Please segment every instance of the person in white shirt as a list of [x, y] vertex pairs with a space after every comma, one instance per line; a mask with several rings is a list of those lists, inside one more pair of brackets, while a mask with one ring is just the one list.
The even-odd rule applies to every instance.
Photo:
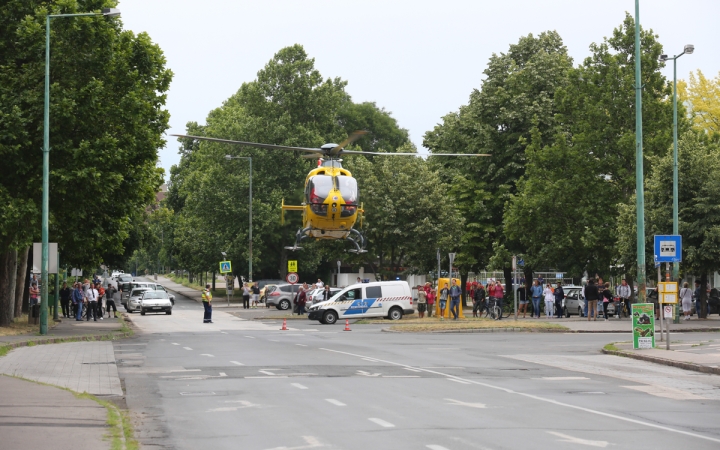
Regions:
[[317, 281], [315, 284], [316, 288], [321, 289], [324, 287], [324, 283], [323, 282], [319, 277]]
[[[621, 285], [617, 289], [617, 295], [620, 299], [620, 301], [625, 305], [628, 315], [630, 312], [630, 298], [632, 293], [630, 287], [625, 279], [623, 279]], [[622, 308], [619, 304], [616, 309], [617, 311], [617, 318], [620, 319], [621, 317], [621, 312]]]
[[87, 321], [89, 321], [92, 315], [94, 321], [97, 321], [98, 315], [98, 300], [99, 294], [97, 290], [93, 285], [89, 285], [85, 293], [85, 298], [87, 301], [88, 306], [87, 315]]
[[552, 317], [554, 313], [554, 300], [555, 300], [553, 291], [550, 283], [549, 282], [543, 292], [545, 303], [545, 311], [548, 318]]
[[690, 315], [692, 310], [692, 306], [693, 300], [692, 302], [693, 292], [689, 287], [689, 283], [685, 282], [682, 289], [681, 289], [679, 294], [681, 303], [683, 308], [684, 320], [690, 320]]

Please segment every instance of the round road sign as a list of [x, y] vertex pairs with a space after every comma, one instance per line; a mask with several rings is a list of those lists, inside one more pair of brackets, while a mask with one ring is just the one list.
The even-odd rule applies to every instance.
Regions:
[[286, 281], [291, 284], [296, 284], [299, 280], [299, 276], [297, 273], [291, 272], [289, 273], [288, 273], [286, 277]]

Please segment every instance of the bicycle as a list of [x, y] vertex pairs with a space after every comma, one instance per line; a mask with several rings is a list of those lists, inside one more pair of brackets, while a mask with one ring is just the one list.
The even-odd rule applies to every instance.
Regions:
[[503, 307], [499, 306], [502, 299], [494, 298], [490, 298], [493, 304], [489, 308], [489, 313], [490, 317], [494, 320], [500, 320], [504, 317], [508, 317], [509, 313], [506, 315], [504, 315]]

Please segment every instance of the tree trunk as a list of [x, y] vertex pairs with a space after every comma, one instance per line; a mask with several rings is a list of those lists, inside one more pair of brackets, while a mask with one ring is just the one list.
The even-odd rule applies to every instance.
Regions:
[[511, 265], [510, 267], [504, 267], [503, 272], [505, 280], [505, 285], [506, 283], [504, 298], [505, 296], [505, 301], [512, 301], [514, 297], [513, 296], [513, 273]]
[[30, 248], [29, 247], [23, 250], [20, 250], [17, 268], [14, 315], [15, 318], [20, 317], [22, 313], [23, 301], [23, 297], [25, 289], [26, 280], [27, 280], [29, 253]]
[[14, 295], [17, 269], [17, 250], [8, 250], [0, 255], [0, 326], [5, 327], [10, 325], [14, 318], [14, 311], [15, 299]]
[[708, 277], [706, 272], [703, 272], [700, 278], [700, 311], [698, 311], [698, 317], [701, 318], [706, 319], [708, 315], [707, 290]]
[[[634, 279], [632, 275], [626, 274], [625, 279], [630, 287], [631, 292], [630, 299], [630, 303], [631, 305], [636, 302], [635, 301], [635, 300]], [[630, 313], [630, 311], [627, 312]]]

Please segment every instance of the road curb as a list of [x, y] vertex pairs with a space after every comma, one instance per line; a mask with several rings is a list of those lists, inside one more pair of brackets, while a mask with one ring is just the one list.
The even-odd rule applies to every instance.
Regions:
[[486, 328], [470, 329], [448, 330], [436, 330], [414, 331], [410, 331], [392, 330], [386, 327], [380, 330], [384, 332], [399, 333], [427, 333], [450, 334], [482, 333], [520, 332], [526, 332], [531, 333], [531, 332], [554, 333], [562, 333], [573, 332], [570, 330], [544, 329], [538, 329], [513, 327], [511, 328]]
[[651, 362], [655, 363], [703, 373], [720, 375], [720, 368], [715, 368], [692, 363], [676, 361], [662, 358], [616, 350], [612, 350], [602, 349], [602, 353], [606, 354], [624, 357]]
[[13, 349], [21, 347], [38, 345], [84, 341], [115, 340], [130, 337], [134, 333], [128, 332], [124, 332], [122, 333], [111, 333], [91, 335], [86, 335], [51, 338], [46, 338], [8, 343], [0, 346], [1, 347], [6, 347], [9, 349]]

